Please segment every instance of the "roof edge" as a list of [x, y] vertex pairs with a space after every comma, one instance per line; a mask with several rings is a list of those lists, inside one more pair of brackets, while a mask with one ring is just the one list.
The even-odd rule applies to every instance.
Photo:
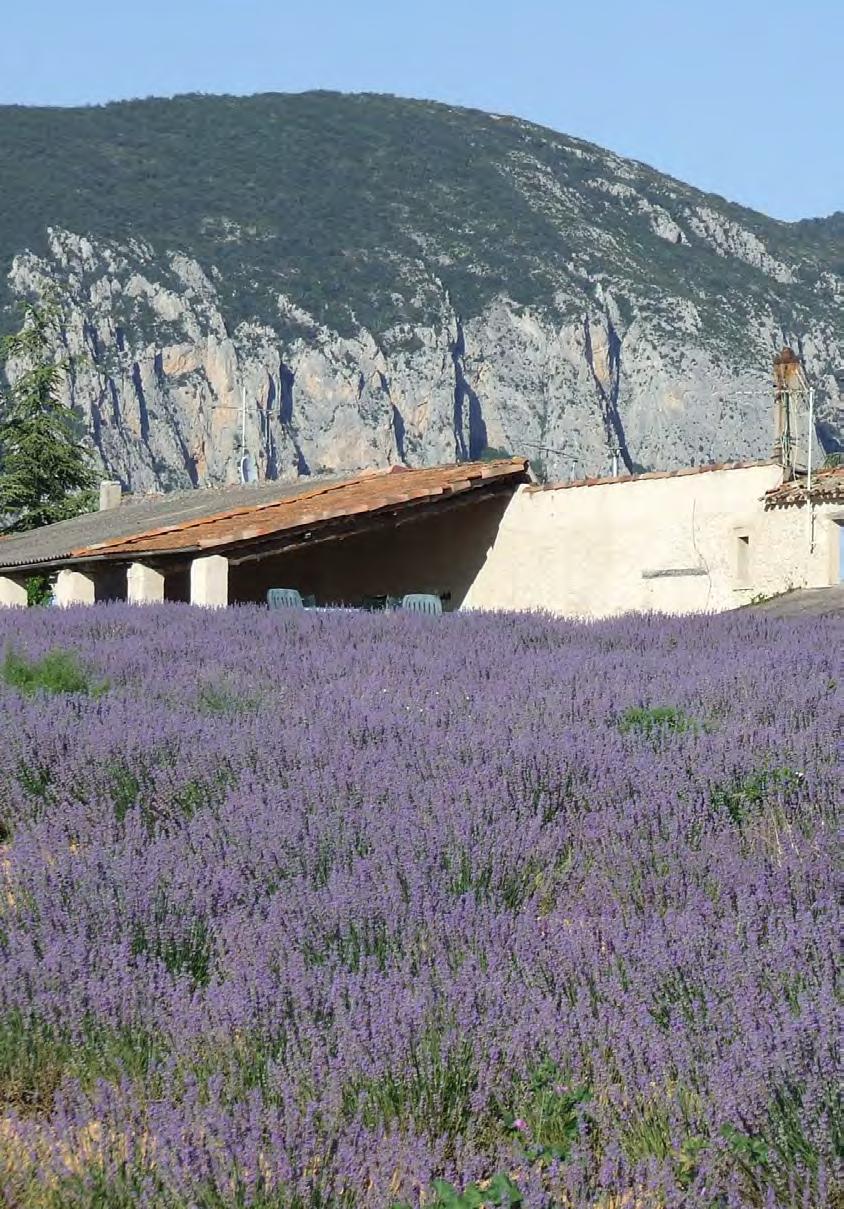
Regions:
[[820, 467], [814, 474], [811, 487], [807, 487], [807, 475], [803, 474], [796, 478], [782, 483], [766, 492], [763, 498], [766, 510], [769, 509], [804, 505], [808, 502], [839, 502], [844, 500], [844, 466]]
[[666, 471], [649, 471], [641, 473], [592, 477], [558, 483], [530, 485], [527, 489], [532, 492], [565, 490], [575, 488], [669, 479], [717, 472], [769, 467], [779, 465], [776, 458], [768, 458], [708, 464], [700, 466], [685, 467]]
[[[402, 492], [381, 507], [355, 509], [361, 513], [376, 514], [392, 507], [423, 502], [439, 495], [453, 495], [472, 490], [497, 480], [523, 479], [528, 473], [528, 458], [514, 457], [486, 462], [451, 463], [434, 467], [407, 468], [399, 475], [393, 475], [392, 469], [356, 475], [310, 492], [306, 491], [293, 497], [211, 513], [182, 524], [177, 523], [140, 532], [121, 538], [73, 549], [62, 561], [66, 563], [162, 555], [183, 556], [205, 550], [221, 549], [235, 543], [223, 537], [203, 540], [200, 534], [218, 524], [238, 520], [259, 519], [263, 513], [284, 511], [286, 507], [297, 510], [326, 496], [377, 478], [393, 477], [402, 488], [410, 491], [409, 496]], [[438, 472], [460, 471], [460, 478], [435, 488], [420, 489], [415, 496], [409, 483], [415, 475], [429, 476]], [[183, 543], [160, 550], [145, 547], [145, 543], [153, 543], [172, 534], [186, 535]], [[307, 526], [322, 523], [326, 518], [307, 518]], [[284, 532], [287, 526], [281, 522], [275, 531]], [[292, 524], [291, 531], [303, 526]]]
[[[104, 541], [89, 546], [76, 548], [70, 552], [71, 558], [104, 552], [117, 545], [163, 536], [169, 533], [198, 529], [219, 521], [257, 515], [264, 511], [296, 505], [344, 490], [351, 484], [393, 474], [397, 471], [395, 466], [368, 470], [322, 486], [311, 491], [304, 491], [289, 499], [282, 498], [261, 503], [244, 505], [234, 509], [227, 509], [206, 515], [181, 524], [177, 523], [141, 531], [123, 539]], [[427, 473], [459, 467], [469, 471], [474, 468], [489, 469], [495, 467], [512, 466], [513, 471], [527, 472], [528, 462], [526, 458], [515, 457], [487, 462], [450, 463], [428, 467], [399, 467], [403, 474], [412, 475], [416, 472]]]

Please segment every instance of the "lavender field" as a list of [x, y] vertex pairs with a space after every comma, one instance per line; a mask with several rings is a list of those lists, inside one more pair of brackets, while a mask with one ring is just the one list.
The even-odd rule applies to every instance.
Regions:
[[119, 606], [0, 613], [0, 916], [0, 1203], [15, 1209], [254, 1206], [258, 1209], [503, 1204], [601, 1209], [842, 1206], [837, 1108], [835, 814], [840, 788], [841, 624], [741, 616], [678, 620], [637, 618], [585, 626], [524, 617], [279, 614], [248, 608], [211, 614], [176, 605], [143, 610]]

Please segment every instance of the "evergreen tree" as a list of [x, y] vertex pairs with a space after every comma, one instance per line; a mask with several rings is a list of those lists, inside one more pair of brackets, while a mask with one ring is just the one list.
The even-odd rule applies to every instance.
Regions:
[[78, 437], [76, 416], [61, 400], [61, 385], [68, 363], [53, 358], [53, 342], [59, 328], [59, 317], [54, 305], [26, 305], [22, 329], [0, 343], [0, 355], [8, 367], [12, 360], [23, 367], [13, 382], [0, 394], [0, 527], [0, 532], [20, 532], [74, 516], [91, 507], [91, 493], [96, 480], [87, 452]]

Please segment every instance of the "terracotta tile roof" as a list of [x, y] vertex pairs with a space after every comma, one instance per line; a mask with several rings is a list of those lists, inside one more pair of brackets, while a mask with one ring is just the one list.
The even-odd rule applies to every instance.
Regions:
[[559, 483], [531, 486], [530, 491], [553, 491], [592, 486], [672, 478], [722, 471], [744, 469], [774, 465], [773, 459], [738, 461], [689, 467], [665, 471], [652, 471], [635, 474], [627, 474], [614, 476], [592, 477]]
[[306, 479], [290, 481], [275, 481], [173, 492], [136, 495], [125, 494], [117, 507], [81, 514], [72, 518], [36, 529], [4, 536], [0, 545], [0, 567], [30, 566], [56, 562], [70, 558], [72, 551], [78, 548], [131, 536], [138, 533], [244, 505], [275, 500], [339, 481]]
[[300, 533], [327, 522], [360, 515], [388, 512], [459, 495], [497, 482], [502, 485], [527, 481], [527, 460], [520, 457], [489, 462], [467, 463], [428, 469], [368, 472], [349, 479], [314, 486], [291, 495], [193, 517], [182, 522], [144, 530], [124, 537], [79, 547], [70, 552], [73, 559], [109, 557], [119, 558], [213, 550], [284, 533]]
[[822, 467], [813, 474], [811, 490], [807, 493], [805, 476], [783, 483], [767, 492], [764, 498], [766, 508], [796, 504], [803, 504], [809, 499], [815, 502], [829, 502], [844, 501], [844, 466]]

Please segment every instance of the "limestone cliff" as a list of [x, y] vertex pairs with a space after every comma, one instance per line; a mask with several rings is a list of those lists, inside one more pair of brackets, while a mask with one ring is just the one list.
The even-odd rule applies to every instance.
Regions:
[[[398, 221], [392, 193], [382, 203], [366, 184], [373, 211], [364, 230], [349, 229], [346, 290], [325, 290], [325, 247], [273, 261], [263, 244], [276, 237], [270, 224], [258, 243], [236, 219], [207, 213], [201, 235], [175, 225], [162, 240], [155, 213], [103, 224], [92, 204], [90, 223], [53, 201], [23, 246], [0, 247], [8, 263], [7, 323], [14, 300], [58, 291], [65, 315], [69, 399], [82, 415], [103, 468], [133, 490], [222, 483], [236, 479], [241, 450], [241, 409], [245, 400], [246, 446], [261, 477], [288, 477], [403, 462], [414, 466], [480, 456], [489, 448], [526, 453], [550, 477], [606, 472], [614, 456], [628, 469], [767, 455], [771, 446], [770, 360], [784, 341], [799, 347], [818, 388], [819, 434], [827, 448], [841, 440], [842, 416], [833, 371], [841, 363], [844, 280], [838, 227], [775, 224], [586, 144], [508, 119], [506, 144], [496, 150], [496, 121], [490, 114], [466, 116], [467, 170], [478, 122], [488, 141], [484, 156], [509, 191], [489, 213], [436, 216], [428, 198], [410, 192]], [[461, 188], [445, 174], [426, 183], [430, 193]], [[427, 106], [452, 126], [462, 111]], [[320, 197], [305, 193], [301, 203], [318, 209]], [[394, 148], [412, 166], [414, 147]]]

